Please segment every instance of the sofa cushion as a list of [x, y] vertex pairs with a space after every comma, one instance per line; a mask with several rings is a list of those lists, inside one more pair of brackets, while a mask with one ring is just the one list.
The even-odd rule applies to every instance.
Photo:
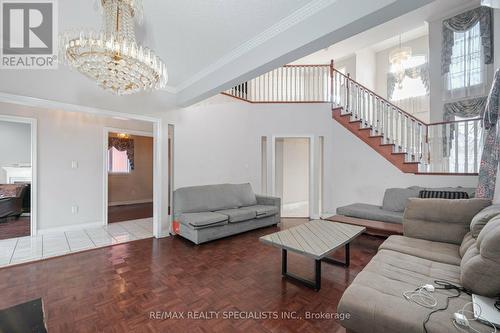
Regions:
[[460, 251], [460, 256], [463, 257], [468, 249], [472, 246], [476, 246], [476, 239], [472, 236], [472, 232], [468, 232], [464, 237], [462, 242], [460, 246], [459, 253]]
[[483, 228], [491, 219], [500, 214], [500, 205], [496, 204], [485, 208], [475, 215], [472, 220], [470, 226], [473, 238], [477, 238], [479, 234]]
[[461, 266], [461, 281], [463, 286], [474, 293], [484, 296], [493, 297], [500, 295], [500, 215], [489, 221], [481, 231], [477, 238], [476, 245], [468, 248], [462, 259]]
[[[446, 280], [456, 284], [460, 284], [460, 266], [441, 263], [389, 250], [381, 250], [357, 276], [344, 293], [337, 309], [337, 313], [350, 313], [350, 319], [342, 321], [343, 326], [355, 332], [390, 333], [423, 333], [423, 322], [431, 310], [408, 301], [402, 296], [403, 292], [414, 289], [425, 284], [431, 284], [436, 280]], [[456, 332], [456, 328], [450, 323], [450, 319], [456, 311], [472, 300], [470, 295], [463, 293], [460, 297], [451, 299], [447, 310], [436, 312], [426, 326], [429, 332], [451, 333]], [[440, 306], [445, 304], [446, 297], [453, 293], [443, 290], [436, 290], [433, 294]], [[486, 327], [479, 325], [478, 329], [482, 330]]]
[[245, 206], [249, 206], [256, 205], [257, 201], [256, 196], [250, 184], [248, 183], [244, 183], [246, 184], [231, 184], [231, 190], [232, 194], [238, 201], [238, 207]]
[[387, 211], [398, 212], [404, 212], [408, 202], [408, 198], [419, 197], [419, 191], [415, 189], [394, 188], [390, 188], [386, 190], [384, 195], [382, 209]]
[[244, 210], [248, 210], [256, 213], [256, 218], [262, 218], [273, 215], [277, 214], [279, 211], [278, 207], [269, 205], [255, 205], [251, 206], [241, 207], [240, 209]]
[[256, 217], [256, 211], [238, 208], [239, 209], [233, 209], [216, 211], [216, 213], [227, 215], [229, 220], [229, 223], [234, 223], [241, 222], [253, 219]]
[[191, 213], [212, 211], [235, 208], [241, 206], [240, 201], [234, 194], [235, 190], [232, 184], [221, 184], [217, 185], [211, 185], [187, 187], [177, 189], [174, 193], [174, 211], [176, 214], [185, 213]]
[[455, 244], [460, 246], [464, 237], [470, 230], [470, 222], [475, 215], [485, 208], [491, 205], [491, 200], [485, 199], [459, 199], [455, 200], [445, 199], [429, 199], [411, 198], [407, 208], [404, 214], [404, 235], [410, 237]]
[[352, 217], [364, 219], [373, 220], [392, 223], [402, 223], [403, 219], [403, 213], [401, 212], [388, 211], [384, 210], [379, 206], [367, 204], [360, 203], [357, 203], [346, 206], [337, 208], [337, 214]]
[[216, 226], [220, 225], [227, 224], [229, 216], [213, 212], [203, 212], [201, 213], [185, 213], [180, 215], [177, 219], [180, 223], [184, 224], [196, 229]]
[[459, 246], [452, 244], [431, 241], [420, 239], [405, 237], [406, 236], [392, 235], [378, 248], [383, 249], [390, 250], [415, 256], [421, 258], [447, 264], [460, 265], [461, 259], [459, 252]]

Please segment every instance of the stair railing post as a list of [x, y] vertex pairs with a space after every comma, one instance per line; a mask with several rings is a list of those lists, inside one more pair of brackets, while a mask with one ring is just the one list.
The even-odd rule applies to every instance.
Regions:
[[330, 63], [330, 101], [333, 108], [334, 104], [333, 106], [334, 101], [334, 60], [332, 59]]
[[353, 112], [351, 111], [351, 107], [350, 103], [351, 101], [350, 94], [350, 73], [347, 74], [346, 87], [346, 112]]

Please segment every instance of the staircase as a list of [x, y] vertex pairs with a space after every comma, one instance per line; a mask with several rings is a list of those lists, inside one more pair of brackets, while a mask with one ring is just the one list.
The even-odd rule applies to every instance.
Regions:
[[408, 113], [389, 101], [334, 68], [333, 61], [328, 65], [288, 65], [274, 70], [249, 81], [234, 87], [223, 94], [252, 103], [328, 103], [331, 107], [333, 119], [339, 123], [357, 137], [367, 144], [404, 173], [452, 175], [477, 175], [480, 160], [481, 134], [481, 118], [427, 124]]
[[404, 173], [419, 173], [418, 166], [421, 162], [409, 162], [405, 152], [396, 152], [396, 145], [392, 143], [382, 143], [383, 135], [376, 134], [372, 134], [372, 129], [369, 127], [363, 127], [362, 120], [351, 120], [353, 114], [349, 113], [342, 114], [342, 110], [341, 106], [336, 108], [333, 108], [332, 113], [333, 118], [348, 130], [360, 139], [367, 144]]

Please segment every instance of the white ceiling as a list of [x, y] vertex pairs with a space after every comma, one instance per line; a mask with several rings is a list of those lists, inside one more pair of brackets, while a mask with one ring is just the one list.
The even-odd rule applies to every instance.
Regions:
[[334, 44], [328, 47], [293, 62], [295, 64], [328, 64], [332, 60], [342, 60], [349, 57], [354, 56], [356, 52], [368, 48], [376, 52], [398, 45], [400, 36], [403, 43], [407, 41], [428, 35], [428, 22], [441, 18], [464, 7], [474, 6], [479, 4], [479, 0], [437, 0], [432, 3], [375, 27]]
[[[433, 1], [429, 0], [251, 0], [244, 1], [226, 0], [144, 0], [144, 24], [137, 28], [138, 39], [142, 44], [151, 48], [168, 64], [170, 78], [168, 90], [128, 96], [118, 97], [102, 91], [86, 78], [62, 65], [56, 70], [0, 70], [0, 93], [25, 96], [122, 112], [152, 114], [174, 108], [176, 103], [184, 105], [195, 102], [221, 91], [239, 80], [247, 79], [284, 63], [292, 61], [306, 54], [358, 33]], [[99, 29], [101, 22], [98, 6], [99, 0], [59, 1], [59, 31], [83, 28]]]

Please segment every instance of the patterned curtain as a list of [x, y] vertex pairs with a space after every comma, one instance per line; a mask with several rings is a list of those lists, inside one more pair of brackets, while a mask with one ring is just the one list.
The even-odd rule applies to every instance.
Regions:
[[480, 97], [454, 102], [444, 104], [444, 121], [450, 121], [454, 120], [454, 117], [457, 116], [464, 118], [474, 118], [479, 116], [484, 113], [485, 105], [486, 107], [487, 97]]
[[131, 170], [134, 170], [134, 140], [132, 139], [127, 138], [109, 137], [108, 142], [108, 148], [109, 148], [113, 147], [119, 151], [125, 151], [127, 152], [127, 156], [129, 160]]
[[[455, 120], [455, 115], [464, 118], [477, 118], [481, 116], [484, 112], [487, 100], [487, 97], [479, 97], [475, 98], [454, 102], [444, 104], [444, 113], [443, 117], [444, 121], [451, 121]], [[448, 157], [450, 156], [451, 148], [454, 137], [455, 128], [456, 124], [452, 124], [450, 127], [448, 132], [446, 128], [442, 128], [443, 142], [443, 156]]]
[[447, 74], [449, 71], [451, 63], [452, 52], [454, 44], [454, 32], [463, 32], [469, 30], [478, 22], [480, 22], [480, 31], [484, 57], [484, 64], [493, 64], [493, 39], [492, 8], [486, 7], [479, 7], [443, 21], [443, 37], [442, 60], [442, 75]]
[[[420, 78], [426, 89], [428, 94], [430, 90], [430, 84], [428, 63], [422, 65], [411, 68], [406, 69], [404, 75], [408, 77], [413, 79]], [[389, 100], [391, 100], [397, 83], [397, 77], [392, 73], [388, 73], [387, 82], [387, 95]]]
[[495, 191], [496, 180], [499, 162], [500, 148], [500, 132], [498, 126], [500, 91], [500, 68], [496, 72], [494, 80], [483, 115], [483, 127], [485, 131], [486, 138], [484, 144], [479, 173], [479, 179], [478, 186], [476, 190], [476, 197], [483, 198], [493, 199]]

